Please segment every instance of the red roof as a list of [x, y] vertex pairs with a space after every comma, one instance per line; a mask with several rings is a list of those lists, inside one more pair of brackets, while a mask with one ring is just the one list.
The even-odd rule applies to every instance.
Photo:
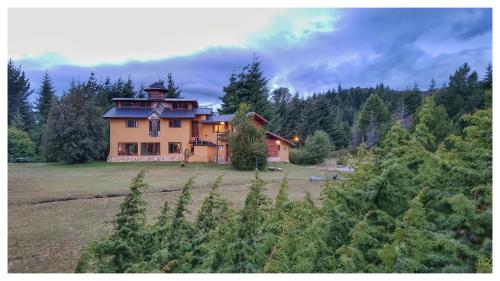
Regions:
[[293, 142], [282, 137], [269, 131], [266, 131], [265, 133], [272, 138], [278, 139], [288, 143], [291, 145], [295, 145], [294, 144]]

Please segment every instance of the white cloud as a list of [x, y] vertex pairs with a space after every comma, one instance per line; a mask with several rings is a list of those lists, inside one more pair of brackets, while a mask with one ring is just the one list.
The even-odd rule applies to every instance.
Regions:
[[[315, 31], [327, 30], [324, 24], [330, 20], [324, 10], [248, 9], [9, 9], [9, 57], [19, 60], [30, 59], [40, 60], [40, 64], [46, 67], [55, 64], [63, 63], [82, 65], [93, 65], [107, 63], [122, 63], [133, 60], [145, 61], [192, 54], [213, 46], [225, 46], [250, 47], [258, 40], [285, 33], [295, 38], [303, 36]], [[51, 57], [58, 57], [57, 61], [46, 61]]]

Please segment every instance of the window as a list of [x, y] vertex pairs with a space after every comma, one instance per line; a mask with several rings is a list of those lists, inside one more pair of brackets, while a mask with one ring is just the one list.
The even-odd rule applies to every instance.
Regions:
[[136, 128], [138, 127], [138, 123], [137, 120], [133, 119], [127, 119], [126, 121], [125, 119], [125, 124], [126, 128]]
[[192, 133], [192, 137], [197, 138], [199, 137], [199, 133], [198, 122], [196, 121], [192, 121], [191, 125]]
[[169, 120], [169, 127], [174, 128], [180, 128], [181, 126], [181, 120]]
[[223, 151], [224, 149], [224, 145], [219, 145], [218, 148], [219, 151]]
[[160, 135], [160, 120], [158, 119], [153, 119], [149, 120], [149, 133], [151, 137], [159, 137]]
[[174, 110], [175, 109], [188, 109], [188, 103], [186, 102], [173, 102], [172, 106]]
[[213, 127], [213, 132], [216, 133], [220, 133], [224, 132], [225, 128], [225, 123], [221, 122], [221, 123], [214, 124]]
[[121, 107], [148, 107], [150, 106], [148, 102], [140, 101], [122, 101], [120, 104]]
[[119, 143], [118, 148], [118, 155], [123, 155], [136, 156], [138, 152], [138, 143]]
[[278, 147], [278, 151], [281, 151], [280, 146], [279, 144]]
[[141, 143], [141, 155], [148, 156], [160, 155], [160, 143]]
[[169, 142], [168, 145], [168, 153], [171, 154], [180, 154], [181, 152], [181, 143], [179, 142]]

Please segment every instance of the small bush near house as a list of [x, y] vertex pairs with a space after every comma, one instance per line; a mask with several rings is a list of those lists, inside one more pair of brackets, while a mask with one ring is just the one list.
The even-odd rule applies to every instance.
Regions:
[[257, 168], [260, 170], [264, 170], [267, 165], [267, 146], [265, 142], [265, 136], [263, 130], [255, 126], [247, 116], [247, 112], [249, 111], [249, 107], [245, 104], [241, 104], [232, 123], [235, 129], [228, 137], [232, 165], [238, 170], [251, 170]]
[[27, 132], [17, 128], [12, 127], [8, 129], [8, 162], [16, 162], [16, 158], [24, 158], [33, 160], [36, 155], [35, 149], [35, 145], [30, 138]]
[[297, 164], [315, 164], [323, 162], [333, 148], [333, 144], [332, 144], [328, 134], [321, 130], [317, 130], [313, 135], [307, 137], [305, 143], [304, 147], [299, 149], [295, 149], [291, 151], [290, 159], [292, 163]]

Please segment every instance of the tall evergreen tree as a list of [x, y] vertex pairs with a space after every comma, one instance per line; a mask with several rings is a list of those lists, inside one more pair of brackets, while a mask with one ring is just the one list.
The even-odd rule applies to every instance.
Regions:
[[246, 65], [238, 75], [233, 73], [230, 78], [229, 84], [223, 90], [226, 94], [221, 98], [222, 104], [219, 113], [233, 113], [237, 110], [240, 103], [247, 103], [249, 106], [251, 111], [257, 112], [269, 120], [273, 120], [273, 113], [269, 99], [268, 80], [264, 77], [260, 62], [255, 56], [251, 65]]
[[449, 116], [454, 120], [457, 120], [463, 114], [472, 112], [474, 109], [479, 108], [484, 104], [484, 92], [480, 88], [477, 72], [471, 70], [470, 66], [465, 62], [449, 79], [449, 84], [447, 88], [439, 93], [436, 97], [436, 103], [445, 107]]
[[100, 158], [105, 148], [105, 125], [102, 115], [102, 110], [96, 106], [94, 98], [85, 85], [77, 83], [62, 97], [61, 101], [52, 105], [47, 121], [47, 126], [44, 132], [42, 148], [44, 156], [49, 160], [55, 160], [70, 163], [78, 163], [90, 161]]
[[181, 91], [178, 86], [176, 86], [173, 80], [172, 75], [171, 73], [168, 73], [167, 80], [167, 90], [166, 97], [169, 98], [181, 98]]
[[275, 111], [274, 118], [271, 123], [272, 129], [275, 132], [281, 135], [288, 134], [287, 130], [288, 116], [289, 115], [288, 108], [288, 104], [292, 97], [290, 92], [288, 88], [281, 87], [276, 89], [272, 92], [272, 103]]
[[369, 147], [376, 145], [383, 136], [385, 132], [388, 128], [390, 120], [390, 115], [387, 107], [377, 94], [371, 94], [363, 106], [362, 110], [360, 111], [356, 126], [356, 130], [359, 130], [354, 135], [360, 138], [360, 140], [355, 140], [356, 143], [362, 142], [366, 142]]
[[16, 113], [19, 112], [22, 117], [23, 121], [23, 126], [22, 130], [29, 131], [34, 127], [34, 117], [32, 111], [31, 105], [28, 99], [33, 92], [30, 88], [29, 80], [20, 66], [16, 67], [13, 61], [9, 59], [8, 66], [8, 124], [10, 125]]
[[37, 104], [37, 108], [39, 113], [40, 119], [40, 124], [45, 124], [47, 120], [51, 105], [55, 97], [55, 90], [53, 89], [52, 82], [47, 71], [46, 71], [43, 79], [42, 84], [38, 93], [39, 95]]

